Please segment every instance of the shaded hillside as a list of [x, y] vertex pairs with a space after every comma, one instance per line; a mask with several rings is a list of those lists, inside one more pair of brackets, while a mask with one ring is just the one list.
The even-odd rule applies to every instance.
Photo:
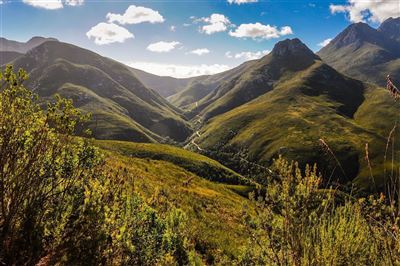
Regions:
[[[192, 141], [194, 150], [200, 148], [205, 152], [220, 158], [233, 158], [234, 154], [241, 153], [244, 159], [268, 166], [279, 153], [302, 164], [317, 162], [324, 176], [330, 176], [343, 184], [357, 177], [357, 182], [365, 188], [372, 185], [364, 158], [365, 143], [369, 143], [371, 161], [381, 163], [385, 147], [386, 138], [396, 121], [395, 117], [400, 112], [400, 108], [384, 90], [373, 86], [368, 86], [359, 81], [344, 76], [325, 64], [303, 47], [298, 40], [287, 40], [276, 45], [275, 52], [259, 61], [259, 70], [264, 62], [269, 72], [251, 71], [248, 75], [258, 73], [259, 86], [249, 81], [249, 87], [242, 85], [241, 90], [251, 92], [256, 88], [262, 95], [243, 104], [238, 103], [238, 107], [226, 109], [227, 105], [223, 105], [225, 112], [212, 118], [202, 126]], [[319, 139], [323, 139], [338, 158], [340, 166], [322, 144]], [[231, 91], [219, 98], [235, 99]], [[271, 76], [280, 77], [279, 82], [269, 83]], [[286, 60], [276, 60], [276, 53]], [[293, 51], [289, 47], [300, 47]], [[216, 110], [220, 110], [218, 105], [214, 105]], [[236, 165], [239, 171], [240, 161]]]
[[386, 81], [385, 79], [387, 74], [391, 74], [395, 80], [400, 80], [400, 18], [388, 18], [377, 30], [364, 23], [359, 23], [353, 24], [348, 27], [336, 37], [325, 47], [320, 50], [318, 54], [324, 61], [339, 71], [353, 77], [367, 82], [371, 82], [380, 85], [384, 85]]
[[0, 66], [8, 63], [14, 60], [18, 57], [22, 55], [24, 54], [22, 54], [17, 52], [9, 51], [0, 51]]
[[25, 55], [12, 62], [16, 68], [24, 68], [30, 74], [30, 80], [26, 85], [45, 99], [57, 93], [73, 99], [76, 106], [85, 111], [93, 113], [93, 118], [90, 125], [96, 138], [130, 140], [143, 142], [156, 141], [166, 137], [179, 141], [184, 141], [190, 132], [189, 126], [182, 118], [179, 110], [170, 104], [157, 93], [143, 85], [135, 76], [127, 66], [76, 46], [59, 42], [47, 42], [29, 51], [26, 55]]
[[47, 41], [58, 41], [58, 40], [54, 38], [34, 37], [29, 40], [26, 42], [21, 42], [5, 39], [7, 38], [0, 37], [0, 51], [13, 52], [15, 52], [23, 54]]

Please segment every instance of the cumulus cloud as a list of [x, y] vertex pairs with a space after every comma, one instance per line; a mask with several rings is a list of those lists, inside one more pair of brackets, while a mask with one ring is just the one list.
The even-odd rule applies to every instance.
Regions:
[[120, 15], [122, 14], [108, 13], [107, 16], [108, 22], [117, 22], [123, 25], [128, 24], [137, 24], [146, 22], [153, 23], [161, 23], [165, 21], [163, 17], [158, 11], [148, 8], [140, 6], [130, 5], [127, 9], [124, 14]]
[[176, 31], [176, 27], [177, 26], [173, 25], [169, 27], [169, 29], [171, 32], [175, 32]]
[[227, 58], [234, 59], [250, 60], [259, 59], [264, 56], [268, 54], [271, 51], [267, 50], [263, 50], [263, 51], [252, 52], [248, 51], [236, 53], [232, 53], [231, 51], [226, 52], [225, 55]]
[[65, 0], [65, 4], [67, 5], [74, 6], [78, 6], [83, 4], [84, 2], [84, 0]]
[[327, 38], [329, 39], [326, 39], [323, 41], [317, 44], [319, 45], [317, 46], [324, 47], [329, 44], [332, 40], [332, 38]]
[[210, 53], [210, 50], [206, 48], [199, 48], [201, 49], [196, 49], [189, 52], [190, 54], [194, 54], [200, 56]]
[[23, 0], [23, 3], [30, 5], [34, 7], [52, 10], [57, 9], [63, 8], [63, 4], [61, 0]]
[[222, 14], [213, 13], [210, 17], [206, 17], [198, 19], [195, 19], [195, 23], [200, 22], [204, 22], [208, 24], [204, 25], [200, 28], [200, 32], [202, 32], [209, 35], [214, 33], [226, 31], [228, 27], [231, 23], [227, 17]]
[[382, 22], [386, 19], [390, 17], [396, 17], [400, 16], [400, 9], [399, 2], [395, 0], [366, 1], [364, 0], [348, 0], [348, 3], [345, 5], [340, 5], [330, 4], [330, 10], [332, 14], [341, 13], [346, 13], [350, 21], [355, 22], [364, 22], [368, 21], [375, 22]]
[[125, 62], [128, 66], [148, 72], [156, 75], [163, 76], [171, 76], [177, 78], [185, 78], [204, 75], [209, 75], [219, 73], [230, 69], [230, 67], [226, 65], [218, 64], [213, 64], [209, 65], [205, 64], [195, 65], [184, 65], [170, 64], [166, 64], [151, 62]]
[[242, 4], [249, 3], [255, 3], [259, 1], [257, 0], [228, 0], [226, 1], [230, 4], [240, 4], [238, 5]]
[[[64, 5], [74, 6], [78, 6], [83, 4], [85, 0], [23, 0], [23, 3], [30, 5], [34, 7], [46, 9], [51, 10], [60, 9], [64, 7]], [[5, 3], [2, 0], [1, 3]]]
[[102, 22], [91, 28], [86, 34], [86, 36], [90, 39], [94, 39], [95, 43], [99, 45], [103, 45], [117, 42], [122, 43], [126, 40], [134, 37], [135, 36], [126, 29], [122, 27], [112, 23], [106, 23]]
[[160, 41], [160, 42], [150, 44], [149, 46], [148, 44], [147, 50], [151, 51], [152, 52], [162, 53], [169, 52], [173, 50], [179, 45], [180, 45], [180, 42], [175, 41], [169, 42]]
[[228, 32], [232, 37], [241, 38], [263, 39], [267, 39], [278, 38], [285, 35], [293, 34], [291, 27], [287, 26], [282, 27], [280, 30], [275, 26], [265, 25], [262, 24], [257, 22], [258, 23], [242, 24], [237, 28], [233, 31]]

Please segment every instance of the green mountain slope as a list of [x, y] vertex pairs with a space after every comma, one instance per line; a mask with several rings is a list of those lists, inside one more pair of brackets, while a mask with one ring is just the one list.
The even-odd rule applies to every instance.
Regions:
[[93, 130], [95, 137], [100, 138], [130, 140], [145, 142], [152, 142], [167, 137], [183, 142], [190, 133], [190, 128], [181, 115], [181, 111], [170, 104], [156, 92], [144, 86], [136, 77], [127, 66], [76, 46], [59, 42], [47, 42], [29, 51], [30, 52], [12, 62], [16, 68], [25, 68], [31, 77], [27, 86], [44, 98], [50, 97], [57, 93], [72, 98], [77, 107], [94, 114], [90, 126]]
[[[299, 54], [293, 56], [293, 50], [284, 48], [299, 44], [297, 39], [277, 44], [281, 55], [273, 59], [268, 56], [259, 61], [266, 63], [276, 73], [283, 73], [282, 78], [273, 84], [269, 84], [267, 79], [257, 87], [249, 81], [250, 87], [244, 86], [240, 89], [249, 93], [258, 88], [263, 94], [256, 98], [238, 106], [213, 117], [202, 126], [192, 140], [191, 145], [193, 149], [201, 149], [205, 152], [221, 158], [234, 158], [234, 155], [240, 153], [246, 160], [268, 166], [279, 153], [302, 164], [317, 162], [324, 176], [330, 176], [341, 183], [345, 183], [354, 180], [365, 188], [372, 185], [364, 156], [365, 143], [369, 143], [371, 161], [381, 164], [385, 150], [386, 138], [397, 120], [400, 108], [384, 90], [344, 76], [302, 48], [294, 50]], [[327, 149], [322, 145], [321, 139], [325, 141], [338, 159], [340, 166]], [[239, 161], [235, 170], [240, 171], [241, 165]], [[247, 75], [254, 76], [256, 72], [252, 71]], [[378, 184], [382, 184], [381, 180], [376, 176]], [[297, 57], [303, 59], [298, 65]], [[264, 80], [261, 73], [258, 80]], [[273, 66], [268, 64], [274, 60]], [[234, 94], [229, 99], [235, 98]]]
[[212, 263], [214, 259], [222, 254], [234, 258], [238, 256], [240, 247], [244, 244], [248, 236], [247, 230], [242, 222], [242, 208], [246, 203], [247, 209], [251, 211], [252, 205], [246, 197], [241, 196], [233, 191], [240, 190], [246, 190], [246, 187], [229, 185], [221, 179], [217, 182], [212, 182], [216, 175], [225, 176], [240, 176], [217, 162], [203, 156], [170, 146], [155, 144], [141, 144], [125, 142], [105, 141], [96, 141], [95, 143], [107, 152], [109, 165], [116, 169], [125, 169], [136, 178], [135, 185], [143, 196], [147, 198], [149, 203], [157, 208], [163, 208], [166, 199], [177, 207], [183, 209], [190, 218], [188, 222], [188, 229], [191, 240], [195, 242], [196, 249]]
[[314, 63], [314, 61], [320, 59], [315, 55], [298, 39], [293, 40], [286, 40], [277, 44], [271, 53], [259, 60], [253, 61], [237, 74], [221, 83], [218, 87], [201, 100], [193, 108], [190, 112], [199, 116], [203, 120], [207, 120], [248, 102], [272, 90], [275, 85], [291, 77], [296, 72], [305, 69]]
[[341, 72], [353, 77], [367, 82], [371, 82], [380, 85], [385, 85], [386, 74], [391, 74], [395, 80], [400, 80], [400, 18], [390, 18], [383, 23], [377, 30], [364, 23], [360, 23], [352, 24], [342, 32], [325, 47], [320, 50], [318, 54], [323, 60]]
[[169, 97], [168, 100], [175, 105], [183, 108], [189, 110], [198, 106], [198, 101], [199, 101], [212, 92], [220, 85], [229, 80], [239, 75], [254, 63], [256, 61], [248, 61], [235, 68], [224, 72], [209, 76], [204, 76], [192, 78], [184, 90], [174, 95]]

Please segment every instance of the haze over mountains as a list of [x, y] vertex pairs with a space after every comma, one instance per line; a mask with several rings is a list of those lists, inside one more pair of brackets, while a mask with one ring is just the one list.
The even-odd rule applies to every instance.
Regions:
[[[279, 153], [302, 164], [317, 162], [326, 173], [334, 172], [341, 183], [355, 179], [364, 186], [369, 186], [369, 176], [364, 159], [364, 145], [369, 142], [371, 161], [380, 160], [387, 136], [396, 121], [400, 108], [380, 85], [384, 85], [386, 74], [391, 73], [395, 79], [400, 77], [400, 18], [386, 20], [377, 30], [363, 23], [352, 24], [316, 55], [299, 39], [285, 40], [277, 43], [271, 53], [258, 60], [249, 61], [231, 70], [214, 75], [182, 79], [156, 76], [127, 66], [82, 48], [50, 39], [34, 38], [25, 45], [10, 41], [1, 52], [1, 64], [11, 63], [28, 71], [30, 78], [26, 85], [45, 99], [49, 99], [57, 93], [73, 99], [76, 106], [85, 111], [93, 113], [93, 118], [90, 124], [96, 138], [126, 140], [141, 142], [162, 142], [172, 139], [193, 150], [210, 155], [244, 174], [240, 169], [242, 160], [268, 165]], [[340, 170], [320, 145], [320, 138], [327, 142], [342, 164]]]

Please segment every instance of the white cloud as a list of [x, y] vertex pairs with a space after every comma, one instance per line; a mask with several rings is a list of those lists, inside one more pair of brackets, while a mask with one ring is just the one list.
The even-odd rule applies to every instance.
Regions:
[[167, 64], [151, 62], [125, 62], [128, 66], [148, 72], [156, 75], [163, 76], [171, 76], [177, 78], [185, 78], [204, 75], [209, 75], [219, 73], [230, 69], [230, 67], [226, 65], [216, 64], [209, 65], [205, 64], [197, 65], [187, 65]]
[[176, 27], [177, 26], [173, 25], [169, 27], [169, 29], [171, 32], [175, 32], [176, 31]]
[[194, 54], [199, 56], [203, 56], [202, 55], [210, 53], [210, 50], [206, 48], [199, 48], [201, 49], [196, 49], [189, 52], [190, 54]]
[[267, 39], [278, 38], [285, 35], [293, 34], [293, 33], [292, 29], [288, 26], [284, 26], [279, 30], [276, 26], [264, 25], [260, 23], [256, 22], [258, 23], [242, 24], [237, 28], [233, 31], [230, 31], [229, 34], [233, 37], [242, 38], [263, 39]]
[[108, 13], [107, 16], [106, 16], [109, 22], [117, 22], [123, 25], [126, 24], [137, 24], [145, 22], [154, 23], [161, 23], [165, 21], [163, 17], [159, 12], [152, 9], [140, 6], [130, 5], [127, 9], [123, 15], [119, 14], [112, 13]]
[[228, 0], [226, 1], [230, 4], [237, 4], [241, 5], [239, 4], [250, 3], [255, 3], [259, 1], [257, 0]]
[[175, 41], [169, 42], [160, 41], [160, 42], [150, 44], [149, 46], [148, 44], [147, 50], [154, 52], [161, 53], [165, 52], [169, 52], [173, 50], [179, 45], [180, 45], [180, 42]]
[[[46, 9], [51, 10], [60, 9], [64, 7], [64, 3], [65, 5], [74, 6], [78, 6], [83, 4], [85, 0], [23, 0], [23, 3], [30, 5], [34, 7]], [[2, 0], [1, 3], [5, 3]]]
[[78, 6], [83, 4], [84, 2], [84, 0], [65, 0], [65, 4], [67, 5], [74, 6]]
[[270, 52], [269, 50], [265, 50], [261, 51], [253, 52], [247, 51], [234, 54], [230, 51], [226, 52], [225, 55], [227, 58], [234, 59], [241, 59], [246, 61], [250, 60], [259, 59]]
[[122, 27], [112, 23], [106, 23], [102, 22], [91, 28], [86, 34], [89, 39], [94, 38], [95, 43], [99, 45], [109, 44], [112, 43], [116, 42], [123, 43], [126, 39], [133, 38], [135, 36], [126, 29]]
[[348, 0], [348, 3], [345, 5], [338, 5], [330, 4], [330, 10], [332, 14], [339, 13], [347, 13], [350, 21], [355, 22], [364, 22], [368, 21], [375, 22], [382, 22], [386, 19], [390, 17], [396, 17], [400, 16], [400, 8], [398, 0], [381, 0], [377, 1], [353, 0]]
[[318, 43], [318, 46], [323, 47], [324, 47], [329, 44], [332, 40], [332, 38], [327, 38], [329, 39], [326, 39], [320, 43]]
[[61, 0], [23, 0], [23, 3], [30, 5], [34, 7], [52, 10], [57, 9], [63, 8], [63, 4]]
[[202, 27], [201, 26], [200, 31], [209, 35], [214, 33], [226, 31], [228, 27], [231, 23], [227, 17], [222, 14], [217, 14], [215, 13], [208, 17], [197, 19], [195, 19], [195, 23], [198, 22], [202, 21], [208, 23]]

